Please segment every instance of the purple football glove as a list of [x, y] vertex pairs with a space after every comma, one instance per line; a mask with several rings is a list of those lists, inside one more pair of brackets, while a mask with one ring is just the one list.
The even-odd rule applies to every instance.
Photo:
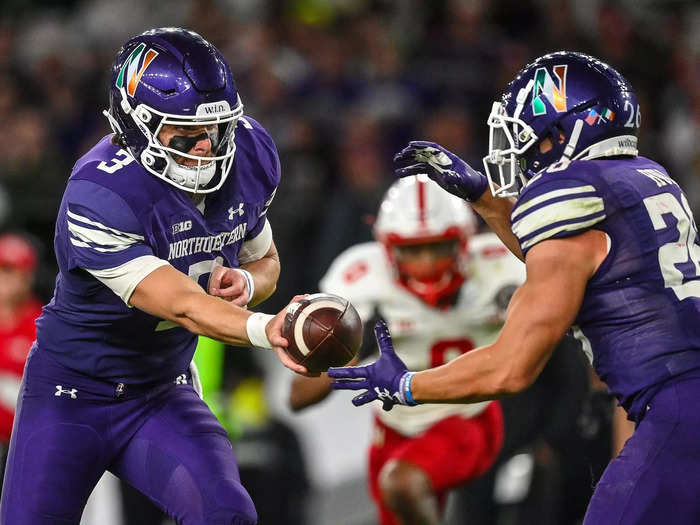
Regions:
[[418, 404], [412, 399], [410, 391], [410, 381], [415, 373], [408, 372], [405, 364], [395, 353], [388, 328], [384, 321], [377, 321], [374, 330], [379, 348], [380, 356], [377, 361], [367, 366], [357, 367], [329, 368], [328, 375], [333, 378], [332, 389], [367, 390], [352, 399], [352, 403], [356, 406], [360, 406], [376, 399], [383, 401], [383, 409], [389, 411], [395, 404], [410, 405]]
[[475, 170], [459, 157], [436, 143], [423, 141], [413, 141], [394, 157], [395, 171], [396, 176], [401, 177], [420, 174], [425, 174], [450, 193], [468, 201], [473, 202], [480, 198], [488, 186], [487, 178], [481, 173]]

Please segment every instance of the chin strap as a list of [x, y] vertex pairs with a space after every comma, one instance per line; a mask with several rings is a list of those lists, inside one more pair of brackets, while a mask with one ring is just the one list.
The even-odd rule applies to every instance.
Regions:
[[569, 141], [565, 147], [562, 160], [564, 159], [570, 159], [577, 144], [580, 136], [583, 125], [583, 119], [578, 119], [575, 123]]

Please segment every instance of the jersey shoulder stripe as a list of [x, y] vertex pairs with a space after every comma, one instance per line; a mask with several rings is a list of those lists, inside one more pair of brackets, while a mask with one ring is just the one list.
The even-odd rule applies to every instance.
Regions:
[[134, 258], [153, 253], [147, 242], [144, 227], [125, 200], [111, 189], [91, 181], [82, 179], [71, 179], [67, 186], [57, 221], [56, 242], [65, 249], [65, 260], [68, 270], [78, 266], [87, 269], [103, 269], [117, 267]]
[[606, 218], [605, 203], [598, 189], [588, 181], [570, 178], [563, 174], [557, 173], [539, 178], [526, 187], [517, 202], [511, 215], [512, 230], [520, 242], [523, 253], [539, 242], [551, 238], [558, 238], [579, 234]]
[[66, 212], [66, 221], [72, 244], [79, 247], [90, 248], [100, 252], [113, 252], [125, 250], [130, 246], [144, 240], [143, 236], [120, 231], [106, 226], [97, 221], [93, 221], [79, 214], [72, 212], [69, 205]]

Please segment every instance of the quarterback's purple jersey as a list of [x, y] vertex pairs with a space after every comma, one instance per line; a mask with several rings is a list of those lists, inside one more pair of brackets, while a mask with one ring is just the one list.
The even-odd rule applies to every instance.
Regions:
[[187, 369], [196, 345], [196, 336], [183, 328], [126, 305], [121, 298], [84, 269], [99, 270], [116, 268], [138, 257], [150, 255], [166, 260], [175, 268], [194, 279], [205, 289], [214, 261], [230, 267], [237, 267], [239, 250], [243, 240], [254, 238], [264, 227], [267, 210], [280, 179], [280, 166], [274, 142], [258, 122], [244, 116], [239, 120], [235, 135], [236, 151], [234, 165], [222, 189], [206, 196], [203, 214], [195, 207], [188, 194], [151, 175], [125, 151], [111, 142], [111, 135], [104, 138], [75, 165], [67, 185], [56, 222], [55, 251], [59, 267], [54, 296], [38, 320], [37, 342], [40, 349], [68, 368], [105, 380], [134, 384], [170, 380]]
[[511, 215], [512, 228], [519, 240], [523, 254], [542, 240], [572, 236], [593, 228], [605, 232], [610, 240], [610, 253], [589, 281], [573, 332], [582, 342], [598, 374], [617, 397], [631, 419], [638, 420], [645, 410], [649, 400], [669, 379], [700, 367], [700, 247], [696, 225], [684, 193], [659, 164], [642, 157], [637, 158], [577, 161], [564, 166], [554, 165], [532, 179], [522, 191]]

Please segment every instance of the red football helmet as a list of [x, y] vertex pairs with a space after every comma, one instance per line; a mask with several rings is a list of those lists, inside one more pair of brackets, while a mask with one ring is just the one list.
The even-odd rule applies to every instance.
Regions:
[[383, 199], [374, 228], [375, 238], [384, 245], [398, 282], [409, 291], [433, 307], [449, 307], [454, 297], [466, 279], [466, 264], [468, 239], [476, 230], [475, 216], [466, 202], [446, 192], [424, 175], [400, 179], [391, 186]]

